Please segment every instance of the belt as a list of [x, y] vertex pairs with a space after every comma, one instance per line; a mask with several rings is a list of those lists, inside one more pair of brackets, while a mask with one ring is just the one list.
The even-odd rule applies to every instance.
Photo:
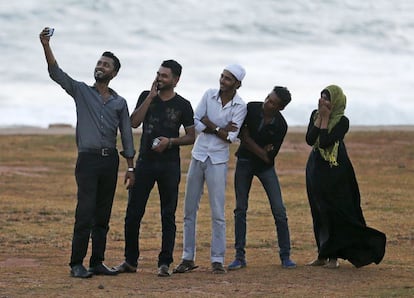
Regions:
[[107, 156], [115, 154], [119, 153], [118, 152], [116, 148], [103, 148], [99, 149], [91, 148], [84, 148], [78, 151], [80, 152], [84, 152], [97, 154], [101, 156]]

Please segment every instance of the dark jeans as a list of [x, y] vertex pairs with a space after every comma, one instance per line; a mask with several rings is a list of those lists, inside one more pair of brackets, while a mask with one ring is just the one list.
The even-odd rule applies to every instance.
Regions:
[[162, 245], [158, 260], [158, 267], [162, 264], [170, 265], [173, 261], [173, 253], [175, 242], [176, 231], [175, 216], [178, 198], [178, 189], [181, 176], [180, 161], [173, 161], [173, 162], [137, 160], [135, 172], [135, 183], [129, 194], [128, 204], [126, 212], [125, 225], [125, 259], [127, 263], [134, 266], [138, 266], [139, 248], [139, 233], [141, 221], [144, 215], [146, 206], [150, 193], [154, 186], [155, 182], [157, 182], [159, 192], [161, 209], [162, 233]]
[[234, 210], [235, 230], [235, 240], [236, 258], [241, 259], [245, 259], [246, 231], [246, 215], [248, 207], [248, 203], [249, 193], [254, 175], [257, 176], [264, 188], [268, 197], [272, 212], [275, 222], [279, 247], [280, 248], [279, 255], [282, 260], [290, 257], [290, 238], [285, 207], [283, 203], [279, 182], [274, 167], [263, 171], [256, 171], [249, 160], [243, 159], [238, 159], [236, 164], [235, 179], [236, 205], [236, 209]]
[[77, 205], [75, 215], [75, 221], [72, 244], [72, 250], [70, 266], [82, 264], [87, 252], [90, 236], [92, 239], [92, 252], [89, 264], [92, 267], [97, 265], [103, 262], [106, 245], [106, 241], [113, 201], [117, 182], [119, 162], [119, 157], [117, 153], [112, 154], [108, 156], [102, 156], [92, 153], [83, 153], [79, 153], [76, 165], [75, 175], [78, 188], [77, 199]]

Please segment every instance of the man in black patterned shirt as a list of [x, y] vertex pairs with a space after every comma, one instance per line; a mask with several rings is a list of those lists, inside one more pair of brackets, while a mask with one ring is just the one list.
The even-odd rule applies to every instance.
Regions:
[[[169, 267], [173, 260], [173, 254], [176, 233], [175, 214], [177, 205], [179, 185], [181, 176], [179, 146], [194, 144], [195, 134], [193, 111], [190, 102], [175, 92], [175, 87], [179, 80], [182, 68], [180, 64], [173, 60], [165, 60], [160, 66], [150, 91], [142, 91], [138, 99], [136, 107], [131, 116], [132, 127], [137, 127], [143, 124], [139, 155], [136, 162], [135, 172], [137, 183], [130, 191], [125, 220], [125, 261], [115, 268], [120, 273], [132, 273], [137, 271], [139, 253], [139, 234], [140, 226], [151, 191], [156, 183], [158, 187], [161, 211], [162, 235], [161, 250], [158, 257], [158, 277], [170, 277]], [[182, 125], [186, 133], [180, 137], [180, 130]]]

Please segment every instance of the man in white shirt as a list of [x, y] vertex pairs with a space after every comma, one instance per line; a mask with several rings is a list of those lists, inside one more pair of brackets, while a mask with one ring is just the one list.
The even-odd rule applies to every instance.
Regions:
[[210, 89], [206, 91], [195, 111], [194, 118], [196, 132], [199, 133], [192, 151], [192, 158], [187, 176], [184, 211], [184, 226], [182, 262], [175, 268], [174, 273], [183, 273], [195, 269], [196, 235], [196, 219], [200, 201], [203, 191], [204, 182], [206, 181], [211, 211], [212, 225], [211, 256], [212, 273], [226, 273], [223, 265], [226, 245], [225, 200], [225, 192], [227, 173], [227, 163], [229, 159], [229, 144], [236, 141], [238, 134], [247, 112], [246, 105], [237, 93], [246, 72], [243, 67], [237, 64], [231, 64], [223, 69], [220, 79], [220, 89]]

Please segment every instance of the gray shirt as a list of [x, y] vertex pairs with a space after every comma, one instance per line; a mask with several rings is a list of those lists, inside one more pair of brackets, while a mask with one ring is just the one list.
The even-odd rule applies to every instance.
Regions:
[[67, 74], [56, 63], [49, 68], [49, 76], [56, 82], [74, 99], [76, 106], [77, 119], [76, 132], [76, 141], [79, 153], [88, 149], [116, 148], [116, 144], [118, 128], [121, 134], [121, 138], [124, 151], [120, 153], [127, 158], [133, 158], [135, 153], [131, 126], [128, 108], [126, 100], [110, 88], [111, 95], [108, 101], [104, 102], [96, 88], [85, 83], [74, 80]]

